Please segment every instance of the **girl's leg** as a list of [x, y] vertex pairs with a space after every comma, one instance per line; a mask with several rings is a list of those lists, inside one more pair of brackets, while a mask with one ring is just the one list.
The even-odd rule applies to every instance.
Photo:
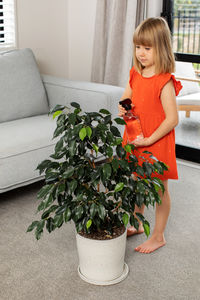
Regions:
[[144, 229], [142, 223], [138, 218], [136, 215], [136, 211], [137, 213], [141, 213], [142, 215], [144, 214], [144, 210], [145, 206], [144, 205], [140, 208], [137, 206], [135, 206], [134, 217], [137, 218], [138, 222], [139, 222], [139, 226], [138, 231], [134, 226], [130, 226], [127, 230], [127, 236], [131, 236], [137, 234], [143, 233], [144, 231]]
[[170, 211], [171, 202], [170, 199], [168, 188], [168, 180], [163, 181], [163, 182], [165, 189], [164, 195], [160, 190], [160, 195], [162, 202], [161, 206], [156, 203], [155, 225], [152, 235], [149, 240], [148, 240], [139, 246], [134, 249], [137, 251], [143, 253], [150, 253], [161, 247], [165, 245], [166, 243], [164, 236], [164, 232], [167, 222]]

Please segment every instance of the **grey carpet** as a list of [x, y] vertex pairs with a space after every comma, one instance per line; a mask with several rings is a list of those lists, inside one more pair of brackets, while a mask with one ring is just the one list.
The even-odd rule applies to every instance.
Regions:
[[[27, 227], [37, 216], [35, 214], [37, 201], [36, 194], [42, 183], [36, 184], [8, 192], [0, 195], [0, 300], [58, 300], [65, 299], [70, 300], [107, 299], [111, 300], [132, 299], [156, 300], [157, 299], [196, 300], [200, 299], [200, 243], [199, 230], [200, 208], [200, 191], [199, 186], [200, 170], [179, 164], [179, 181], [170, 181], [170, 188], [172, 200], [172, 208], [166, 232], [167, 245], [151, 254], [141, 254], [133, 251], [134, 247], [146, 239], [144, 234], [127, 239], [126, 260], [130, 268], [129, 276], [121, 283], [108, 287], [90, 285], [80, 279], [77, 273], [78, 262], [73, 224], [68, 224], [50, 234], [45, 233], [40, 241], [36, 241], [32, 233], [25, 233]], [[150, 208], [145, 214], [153, 229], [154, 217], [154, 211]]]

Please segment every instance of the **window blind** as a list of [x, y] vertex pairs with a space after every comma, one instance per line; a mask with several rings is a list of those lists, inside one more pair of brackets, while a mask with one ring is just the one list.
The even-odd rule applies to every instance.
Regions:
[[0, 0], [0, 48], [13, 47], [15, 46], [15, 15], [14, 4], [14, 0]]

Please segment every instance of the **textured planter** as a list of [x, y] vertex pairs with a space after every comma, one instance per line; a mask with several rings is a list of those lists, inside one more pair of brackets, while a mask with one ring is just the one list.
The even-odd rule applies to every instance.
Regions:
[[83, 280], [92, 284], [101, 285], [109, 285], [117, 283], [121, 281], [127, 277], [129, 269], [127, 265], [124, 261], [125, 252], [126, 246], [126, 230], [122, 235], [116, 238], [108, 240], [97, 240], [86, 238], [78, 234], [76, 235], [77, 247], [78, 251], [79, 261], [78, 271], [79, 275]]

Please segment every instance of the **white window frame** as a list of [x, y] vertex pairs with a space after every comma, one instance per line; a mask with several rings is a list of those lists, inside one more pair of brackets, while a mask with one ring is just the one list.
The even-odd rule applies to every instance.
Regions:
[[0, 50], [4, 50], [11, 49], [16, 47], [16, 4], [15, 0], [3, 0], [1, 3], [0, 1], [0, 5], [3, 5], [3, 9], [0, 9], [0, 12], [3, 12], [3, 16], [0, 16], [1, 21], [3, 18], [3, 22], [0, 26], [4, 28], [4, 30], [2, 31], [0, 31], [0, 34], [4, 34], [4, 36], [2, 39], [0, 36]]

